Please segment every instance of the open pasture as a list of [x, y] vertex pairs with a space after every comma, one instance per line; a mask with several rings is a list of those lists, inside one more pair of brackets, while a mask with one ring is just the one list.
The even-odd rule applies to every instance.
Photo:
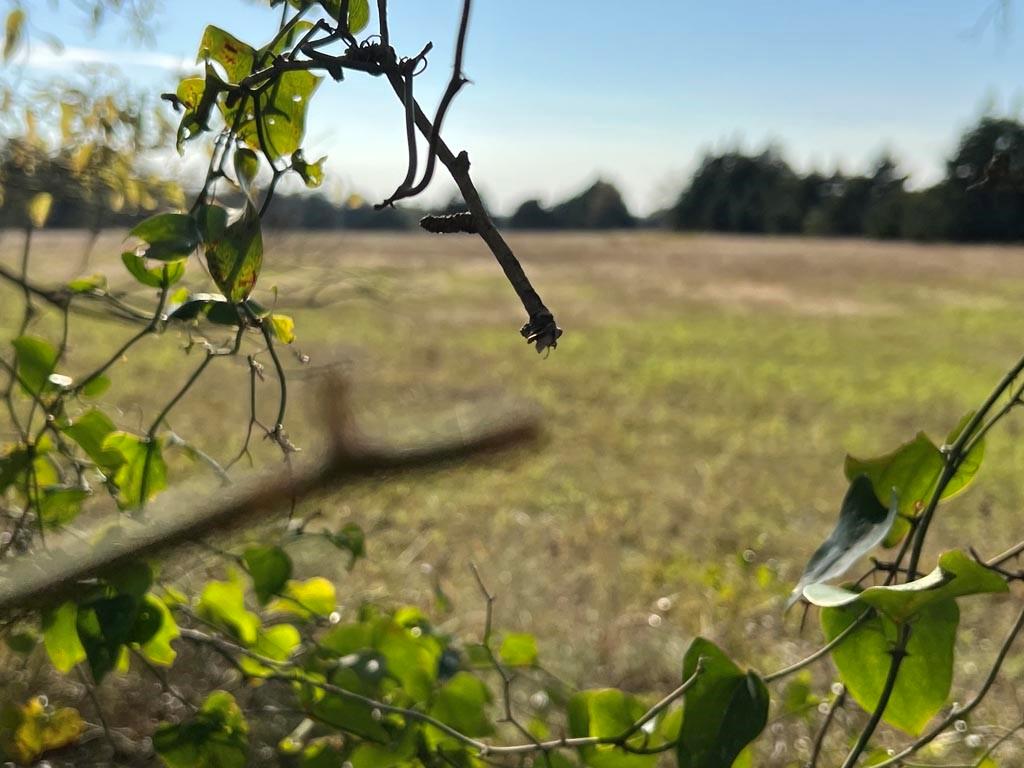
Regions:
[[[429, 608], [437, 622], [455, 634], [478, 635], [484, 607], [468, 565], [477, 562], [498, 598], [496, 621], [501, 630], [535, 632], [547, 667], [579, 687], [609, 684], [651, 694], [676, 685], [682, 652], [695, 633], [707, 635], [753, 666], [769, 671], [815, 649], [821, 638], [813, 617], [801, 632], [799, 611], [782, 616], [782, 601], [812, 551], [833, 526], [844, 490], [843, 457], [884, 453], [924, 429], [938, 441], [1024, 351], [1024, 248], [873, 243], [861, 241], [689, 236], [655, 233], [514, 234], [511, 244], [567, 332], [555, 353], [539, 359], [516, 333], [524, 317], [500, 270], [473, 238], [402, 235], [278, 233], [269, 238], [260, 300], [292, 315], [297, 323], [297, 355], [285, 354], [292, 375], [288, 427], [293, 441], [308, 451], [318, 450], [323, 367], [337, 368], [351, 383], [353, 406], [365, 432], [391, 438], [459, 425], [508, 403], [533, 402], [543, 413], [547, 439], [530, 449], [445, 472], [347, 488], [305, 506], [335, 520], [357, 521], [367, 530], [369, 557], [349, 575], [338, 560], [339, 593], [354, 605], [364, 598], [405, 601]], [[1019, 415], [991, 435], [991, 454], [971, 491], [943, 507], [936, 538], [971, 543], [987, 555], [1024, 537], [1024, 432]], [[219, 459], [229, 460], [240, 448], [248, 418], [248, 372], [244, 357], [218, 363], [168, 420], [171, 429]], [[126, 373], [103, 399], [130, 430], [195, 367], [181, 330], [145, 342], [120, 363]], [[52, 284], [74, 275], [85, 236], [74, 232], [38, 235], [31, 275]], [[98, 320], [78, 326], [69, 351], [73, 366], [88, 369], [132, 330]], [[121, 234], [102, 235], [88, 267], [129, 288], [119, 261]], [[970, 605], [963, 619], [998, 639], [1012, 609], [984, 599], [985, 615]], [[0, 286], [0, 323], [9, 328], [20, 311], [17, 291]], [[260, 387], [260, 408], [270, 422], [278, 394], [271, 376]], [[0, 242], [0, 260], [15, 265], [21, 236], [8, 231]], [[257, 466], [274, 473], [280, 460], [270, 445], [255, 446]], [[305, 555], [321, 574], [336, 551], [310, 549]], [[978, 669], [958, 664], [955, 684], [969, 687]], [[796, 736], [813, 736], [815, 711], [806, 723], [796, 717]], [[1024, 667], [1018, 652], [1003, 678], [1011, 682]], [[189, 281], [204, 286], [202, 268], [193, 261]], [[171, 466], [191, 471], [185, 458], [175, 458]]]

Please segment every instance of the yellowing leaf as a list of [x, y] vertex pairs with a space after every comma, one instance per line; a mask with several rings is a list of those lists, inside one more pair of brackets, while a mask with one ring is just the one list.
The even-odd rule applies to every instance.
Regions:
[[162, 439], [149, 440], [126, 432], [113, 432], [105, 437], [102, 447], [103, 452], [115, 452], [121, 456], [122, 462], [118, 468], [113, 479], [118, 488], [118, 502], [122, 509], [138, 509], [167, 487], [167, 467], [162, 454]]
[[233, 634], [236, 639], [244, 645], [251, 646], [257, 642], [260, 620], [257, 615], [246, 609], [243, 588], [238, 581], [210, 581], [204, 589], [198, 605], [198, 611], [202, 617], [226, 629]]
[[272, 314], [269, 319], [272, 332], [277, 339], [286, 344], [290, 344], [294, 342], [295, 338], [295, 325], [294, 321], [290, 316], [278, 314]]
[[179, 628], [165, 602], [151, 595], [146, 595], [145, 601], [160, 617], [161, 621], [160, 628], [141, 647], [142, 652], [148, 660], [155, 664], [168, 667], [172, 666], [177, 654], [171, 645], [172, 641], [180, 636]]
[[206, 241], [205, 254], [211, 277], [227, 299], [232, 302], [241, 302], [248, 298], [255, 285], [262, 267], [263, 255], [263, 243], [259, 217], [250, 204], [242, 217], [227, 227], [218, 238]]
[[24, 10], [16, 8], [8, 14], [5, 25], [5, 37], [3, 51], [3, 57], [5, 61], [10, 59], [17, 49], [21, 41], [26, 17]]
[[23, 765], [32, 764], [46, 752], [62, 748], [76, 741], [84, 729], [84, 722], [76, 709], [68, 708], [48, 709], [40, 698], [35, 698], [22, 707], [10, 706], [0, 716], [0, 747], [8, 757]]
[[268, 610], [283, 613], [288, 613], [306, 618], [312, 615], [323, 616], [329, 616], [336, 608], [336, 593], [332, 583], [321, 577], [315, 577], [305, 581], [290, 580], [285, 587], [284, 597], [275, 600], [268, 606]]
[[77, 628], [77, 605], [72, 602], [67, 602], [57, 608], [43, 614], [42, 625], [44, 645], [52, 663], [59, 672], [67, 674], [78, 664], [86, 660], [86, 652], [79, 639]]
[[37, 194], [31, 198], [27, 204], [26, 210], [29, 221], [33, 227], [38, 229], [44, 227], [50, 215], [53, 199], [51, 194], [43, 192]]

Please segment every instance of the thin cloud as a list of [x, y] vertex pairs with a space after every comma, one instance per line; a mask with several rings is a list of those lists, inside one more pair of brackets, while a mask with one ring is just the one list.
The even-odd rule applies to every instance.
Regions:
[[69, 47], [59, 51], [44, 47], [36, 46], [20, 59], [20, 63], [28, 69], [51, 71], [65, 71], [82, 66], [108, 66], [126, 70], [140, 68], [158, 70], [173, 73], [189, 72], [198, 69], [193, 61], [168, 54], [156, 52], [106, 50], [93, 48]]

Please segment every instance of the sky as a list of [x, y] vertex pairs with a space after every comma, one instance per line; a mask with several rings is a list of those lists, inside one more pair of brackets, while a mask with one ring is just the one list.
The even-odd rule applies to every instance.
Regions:
[[[707, 151], [736, 148], [755, 151], [773, 143], [797, 169], [864, 171], [885, 150], [895, 154], [914, 187], [937, 181], [961, 131], [987, 111], [1019, 116], [1024, 108], [1024, 30], [1017, 26], [1012, 3], [1003, 18], [998, 0], [502, 0], [475, 0], [464, 69], [472, 82], [460, 94], [445, 125], [445, 138], [455, 150], [468, 149], [476, 180], [490, 206], [504, 214], [528, 197], [556, 203], [601, 177], [618, 185], [634, 213], [645, 214], [671, 203]], [[28, 0], [33, 43], [20, 62], [30, 79], [111, 63], [127, 71], [140, 86], [172, 91], [177, 76], [192, 62], [205, 24], [214, 24], [257, 46], [268, 41], [281, 13], [253, 0], [164, 0], [152, 19], [153, 40], [140, 41], [126, 24], [114, 19], [94, 32], [71, 0]], [[308, 158], [327, 154], [331, 194], [359, 193], [371, 200], [386, 196], [405, 175], [405, 149], [401, 107], [385, 81], [353, 73], [342, 83], [324, 82], [312, 103], [306, 142]], [[400, 53], [415, 55], [428, 40], [434, 43], [428, 70], [417, 83], [417, 95], [431, 112], [449, 76], [461, 0], [390, 0], [392, 39]], [[455, 187], [439, 175], [427, 195], [431, 201], [448, 199]], [[59, 57], [41, 41], [43, 30], [58, 36], [67, 48]], [[198, 167], [174, 156], [165, 161]]]

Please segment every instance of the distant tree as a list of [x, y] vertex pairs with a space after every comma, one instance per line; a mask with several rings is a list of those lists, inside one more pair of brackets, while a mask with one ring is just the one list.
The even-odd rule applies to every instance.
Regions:
[[900, 175], [896, 161], [887, 154], [878, 162], [870, 179], [871, 183], [868, 203], [863, 218], [863, 233], [869, 237], [881, 239], [893, 239], [901, 236], [903, 211], [906, 195], [905, 185], [908, 176]]
[[550, 210], [542, 206], [538, 200], [532, 199], [522, 203], [509, 220], [509, 226], [518, 229], [547, 230], [560, 228], [562, 224]]
[[801, 204], [805, 191], [797, 175], [775, 150], [769, 149], [758, 155], [751, 156], [736, 152], [706, 156], [688, 188], [683, 193], [675, 209], [674, 224], [677, 229], [779, 234], [800, 232], [805, 212]]
[[1015, 120], [983, 116], [978, 124], [963, 134], [956, 152], [949, 160], [943, 190], [944, 205], [949, 219], [948, 233], [953, 239], [971, 241], [1016, 241], [1024, 239], [1024, 125]]
[[900, 237], [920, 241], [951, 240], [951, 221], [947, 186], [943, 183], [924, 190], [904, 192], [901, 209]]
[[898, 174], [896, 160], [887, 155], [881, 158], [870, 175], [848, 177], [839, 172], [820, 183], [821, 193], [818, 201], [809, 211], [804, 221], [804, 231], [809, 234], [824, 236], [867, 236], [875, 238], [895, 238], [900, 236], [905, 177]]
[[582, 193], [554, 207], [551, 214], [560, 227], [574, 229], [614, 229], [631, 228], [636, 225], [636, 221], [626, 206], [618, 189], [610, 183], [599, 180]]

